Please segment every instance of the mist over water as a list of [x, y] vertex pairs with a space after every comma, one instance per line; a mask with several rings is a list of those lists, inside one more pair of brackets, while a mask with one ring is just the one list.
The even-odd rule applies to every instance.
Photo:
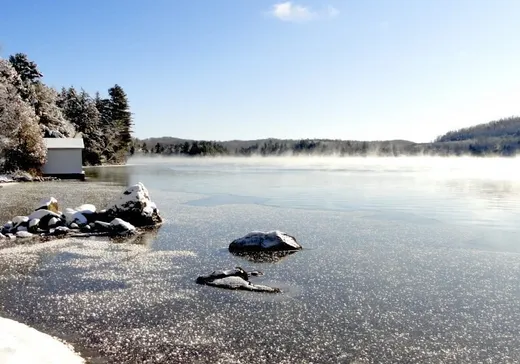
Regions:
[[[73, 342], [82, 352], [94, 356], [94, 362], [145, 363], [477, 363], [481, 362], [520, 363], [520, 285], [520, 245], [520, 195], [519, 160], [515, 158], [348, 158], [324, 157], [160, 158], [132, 158], [126, 167], [88, 168], [89, 199], [101, 207], [106, 201], [108, 192], [139, 181], [144, 182], [166, 221], [159, 231], [139, 242], [116, 244], [104, 240], [60, 242], [0, 249], [0, 292], [0, 312]], [[234, 239], [253, 230], [280, 229], [296, 236], [305, 249], [272, 262], [259, 262], [230, 254], [226, 247]], [[266, 273], [254, 281], [283, 288], [280, 295], [264, 295], [247, 292], [233, 292], [195, 284], [196, 276], [236, 265]], [[72, 184], [51, 184], [42, 194], [56, 193], [59, 201], [74, 195], [74, 203], [82, 202]], [[13, 192], [12, 206], [27, 204], [28, 191]]]

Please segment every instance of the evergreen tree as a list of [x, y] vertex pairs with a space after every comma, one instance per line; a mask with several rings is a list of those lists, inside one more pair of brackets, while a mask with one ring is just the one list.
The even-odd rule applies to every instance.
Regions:
[[121, 86], [117, 85], [109, 89], [112, 125], [115, 126], [118, 133], [119, 141], [117, 150], [124, 154], [128, 153], [132, 140], [132, 120], [126, 93], [124, 91]]
[[38, 69], [37, 64], [29, 60], [26, 54], [20, 53], [15, 54], [9, 57], [9, 61], [20, 76], [20, 77], [23, 82], [34, 83], [38, 81], [43, 76]]

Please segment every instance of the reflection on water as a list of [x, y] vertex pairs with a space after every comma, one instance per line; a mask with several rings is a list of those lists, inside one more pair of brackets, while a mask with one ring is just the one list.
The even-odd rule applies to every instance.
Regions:
[[[427, 363], [520, 363], [520, 339], [517, 334], [520, 323], [520, 247], [518, 243], [520, 190], [518, 175], [503, 172], [516, 166], [517, 161], [449, 159], [444, 166], [438, 159], [376, 159], [311, 160], [223, 160], [173, 159], [140, 166], [89, 169], [85, 191], [70, 183], [42, 184], [43, 190], [29, 192], [26, 187], [11, 186], [11, 194], [0, 198], [14, 213], [17, 205], [29, 210], [27, 198], [59, 192], [59, 199], [72, 206], [84, 199], [82, 193], [99, 205], [122, 190], [120, 184], [145, 183], [166, 220], [163, 226], [132, 241], [114, 243], [106, 239], [78, 239], [0, 248], [0, 313], [72, 342], [82, 353], [94, 356], [93, 362], [142, 363]], [[290, 255], [237, 256], [226, 251], [230, 241], [253, 230], [281, 230], [296, 236], [305, 249]], [[203, 273], [239, 266], [263, 271], [265, 276], [254, 278], [256, 283], [283, 288], [279, 296], [227, 291], [198, 285], [193, 281]]]
[[236, 252], [234, 251], [230, 253], [236, 256], [240, 257], [248, 261], [256, 263], [276, 263], [293, 254], [297, 251], [287, 251], [265, 252]]

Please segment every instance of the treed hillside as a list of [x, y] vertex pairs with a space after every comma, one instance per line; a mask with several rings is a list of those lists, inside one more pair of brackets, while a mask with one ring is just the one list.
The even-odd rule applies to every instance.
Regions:
[[93, 97], [83, 90], [78, 90], [73, 87], [62, 88], [59, 92], [43, 83], [43, 76], [36, 63], [28, 59], [27, 55], [19, 53], [6, 59], [0, 58], [0, 171], [5, 172], [20, 170], [31, 171], [37, 175], [46, 159], [46, 149], [43, 142], [44, 137], [58, 138], [67, 137], [83, 137], [85, 145], [83, 159], [84, 165], [96, 165], [106, 163], [124, 163], [132, 147], [131, 129], [132, 123], [127, 97], [123, 89], [117, 84], [108, 90], [108, 97], [101, 97], [98, 93]]
[[520, 117], [513, 117], [450, 132], [437, 138], [431, 143], [418, 143], [402, 140], [380, 141], [331, 140], [323, 139], [286, 140], [276, 139], [267, 139], [243, 141], [236, 140], [223, 142], [187, 140], [166, 137], [141, 140], [135, 140], [135, 150], [140, 153], [151, 154], [194, 156], [240, 155], [244, 156], [257, 155], [263, 156], [296, 155], [380, 156], [425, 155], [448, 156], [461, 156], [465, 155], [476, 156], [492, 155], [507, 156], [515, 155], [520, 149]]
[[435, 142], [445, 142], [482, 139], [500, 137], [500, 138], [509, 137], [520, 137], [520, 117], [511, 117], [509, 118], [503, 119], [458, 130], [449, 132], [436, 138]]

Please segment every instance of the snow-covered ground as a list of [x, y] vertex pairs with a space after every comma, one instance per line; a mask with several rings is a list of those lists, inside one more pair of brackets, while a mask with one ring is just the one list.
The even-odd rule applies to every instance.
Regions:
[[0, 318], [0, 364], [63, 364], [83, 364], [86, 362], [68, 346], [55, 338], [34, 329], [21, 323], [8, 319]]

